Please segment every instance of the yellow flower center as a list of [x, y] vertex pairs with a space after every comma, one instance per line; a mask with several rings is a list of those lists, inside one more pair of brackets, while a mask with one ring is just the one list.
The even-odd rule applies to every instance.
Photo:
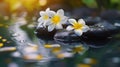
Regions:
[[49, 18], [48, 15], [44, 15], [43, 18], [45, 20], [47, 20]]
[[73, 23], [73, 28], [76, 29], [82, 29], [83, 26], [84, 25], [76, 22]]
[[58, 24], [59, 23], [61, 19], [59, 15], [54, 15], [56, 16], [53, 16], [52, 20], [53, 24]]

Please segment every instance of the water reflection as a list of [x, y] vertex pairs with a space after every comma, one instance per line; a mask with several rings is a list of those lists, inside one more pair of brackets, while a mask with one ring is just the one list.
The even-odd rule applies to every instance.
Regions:
[[[67, 62], [63, 62], [65, 58], [66, 59], [67, 57], [67, 60], [74, 59], [76, 55], [77, 54], [81, 55], [86, 51], [87, 51], [89, 47], [84, 43], [78, 42], [80, 43], [64, 43], [52, 40], [47, 40], [39, 39], [35, 42], [34, 42], [28, 37], [26, 32], [20, 28], [22, 26], [26, 24], [24, 18], [21, 18], [17, 20], [15, 24], [10, 27], [9, 30], [13, 40], [15, 41], [16, 45], [17, 51], [12, 54], [12, 56], [16, 59], [18, 60], [16, 61], [21, 61], [20, 63], [13, 63], [9, 64], [9, 67], [12, 66], [17, 66], [16, 64], [18, 64], [18, 66], [18, 67], [22, 66], [23, 67], [51, 67], [61, 66], [64, 67], [68, 66], [68, 63]], [[69, 62], [70, 63], [73, 61]]]
[[[38, 38], [36, 37], [35, 39], [36, 41], [31, 40], [27, 34], [22, 28], [21, 30], [21, 26], [25, 25], [26, 24], [25, 20], [26, 21], [22, 16], [19, 20], [19, 17], [18, 19], [14, 25], [10, 26], [9, 31], [11, 35], [11, 37], [14, 41], [16, 43], [16, 47], [12, 47], [10, 48], [15, 50], [17, 51], [11, 54], [11, 55], [16, 61], [17, 59], [17, 61], [10, 63], [8, 67], [12, 66], [15, 67], [15, 66], [22, 67], [75, 67], [77, 57], [81, 57], [85, 55], [83, 54], [87, 52], [86, 51], [90, 48], [89, 47], [99, 48], [103, 46], [109, 42], [111, 42], [112, 37], [109, 37], [105, 39], [93, 40], [95, 39], [86, 39], [76, 42], [73, 41], [69, 42], [63, 42], [55, 40], [51, 40], [42, 38]], [[81, 63], [77, 65], [79, 66], [87, 66], [85, 64], [87, 64], [92, 63], [90, 64], [95, 64], [97, 63], [96, 59], [92, 58], [85, 58], [84, 60], [83, 58], [83, 63], [86, 63], [84, 64], [83, 64]], [[113, 58], [109, 60], [111, 60], [115, 63], [120, 63], [118, 62], [119, 60], [117, 56], [117, 59], [113, 57]], [[93, 53], [95, 52], [90, 52]], [[106, 59], [105, 61], [107, 61]], [[97, 51], [96, 52], [97, 54]]]

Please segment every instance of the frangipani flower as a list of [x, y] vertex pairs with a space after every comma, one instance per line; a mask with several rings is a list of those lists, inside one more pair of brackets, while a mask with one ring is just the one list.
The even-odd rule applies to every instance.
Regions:
[[48, 25], [48, 31], [53, 31], [55, 29], [53, 28], [58, 29], [63, 29], [62, 23], [63, 24], [65, 24], [67, 20], [67, 18], [68, 17], [64, 16], [64, 11], [61, 9], [60, 9], [56, 12], [58, 13], [52, 13], [54, 14], [51, 13], [50, 25]]
[[46, 27], [46, 23], [49, 22], [50, 22], [50, 16], [52, 16], [55, 12], [50, 10], [50, 8], [48, 8], [44, 11], [40, 11], [40, 16], [42, 16], [38, 19], [39, 25], [38, 23], [38, 27], [42, 27], [40, 26], [44, 27], [42, 26]]
[[75, 33], [79, 36], [80, 36], [84, 33], [82, 32], [87, 32], [89, 29], [90, 28], [86, 25], [84, 20], [83, 19], [79, 19], [78, 22], [74, 19], [70, 19], [67, 21], [71, 22], [69, 23], [73, 25], [72, 26], [68, 26], [66, 29], [69, 31], [74, 30]]

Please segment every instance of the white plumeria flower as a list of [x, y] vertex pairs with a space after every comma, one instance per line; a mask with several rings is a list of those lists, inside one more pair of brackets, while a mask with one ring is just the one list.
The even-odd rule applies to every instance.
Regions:
[[70, 24], [73, 24], [69, 26], [65, 29], [69, 31], [74, 30], [75, 33], [79, 36], [80, 36], [84, 33], [82, 32], [87, 32], [89, 29], [90, 28], [86, 25], [84, 20], [83, 19], [79, 19], [78, 22], [74, 19], [69, 19], [68, 22], [69, 20]]
[[58, 13], [51, 13], [51, 17], [52, 16], [50, 20], [50, 24], [48, 26], [48, 30], [49, 32], [54, 30], [54, 28], [57, 29], [63, 29], [62, 23], [63, 24], [65, 24], [67, 20], [67, 18], [68, 17], [64, 16], [64, 11], [61, 9], [60, 9], [56, 12]]
[[40, 26], [45, 27], [47, 26], [47, 22], [50, 22], [50, 16], [52, 16], [55, 12], [50, 10], [50, 8], [48, 8], [44, 11], [40, 11], [40, 16], [41, 16], [38, 20], [39, 24], [38, 22], [38, 27], [42, 27]]

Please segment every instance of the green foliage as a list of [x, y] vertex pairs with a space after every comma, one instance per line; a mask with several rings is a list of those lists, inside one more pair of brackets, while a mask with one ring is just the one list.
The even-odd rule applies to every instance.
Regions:
[[83, 3], [89, 7], [94, 8], [98, 7], [97, 6], [97, 4], [95, 0], [82, 0]]

